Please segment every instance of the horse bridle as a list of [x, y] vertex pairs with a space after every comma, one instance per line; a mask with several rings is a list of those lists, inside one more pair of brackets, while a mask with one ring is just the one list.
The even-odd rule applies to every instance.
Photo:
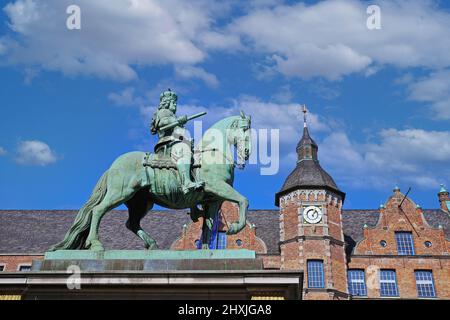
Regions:
[[[216, 151], [221, 153], [224, 158], [232, 163], [233, 167], [236, 167], [241, 168], [245, 167], [245, 164], [237, 164], [237, 162], [233, 159], [229, 159], [225, 153], [217, 148], [211, 148], [209, 149], [195, 150], [194, 153], [217, 152]], [[238, 119], [234, 121], [230, 127], [231, 128], [241, 128], [245, 131], [250, 129], [250, 120], [247, 118], [243, 119]], [[235, 137], [233, 143], [235, 147], [237, 144], [236, 137]]]

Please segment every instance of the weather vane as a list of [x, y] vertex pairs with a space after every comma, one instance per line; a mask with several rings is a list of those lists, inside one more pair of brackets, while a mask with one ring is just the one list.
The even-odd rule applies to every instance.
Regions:
[[307, 112], [308, 112], [307, 108], [305, 104], [303, 104], [302, 106], [301, 104], [302, 110], [302, 111], [304, 114], [304, 127], [308, 126], [307, 125]]

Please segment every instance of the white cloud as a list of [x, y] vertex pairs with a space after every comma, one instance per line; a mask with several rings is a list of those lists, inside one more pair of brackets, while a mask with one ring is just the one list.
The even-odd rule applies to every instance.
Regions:
[[324, 139], [319, 147], [319, 158], [325, 167], [334, 173], [334, 177], [338, 184], [361, 188], [377, 188], [381, 189], [391, 187], [395, 184], [403, 184], [425, 188], [436, 188], [441, 182], [450, 180], [450, 169], [447, 165], [450, 161], [450, 132], [428, 131], [416, 129], [401, 130], [393, 129], [387, 129], [379, 132], [378, 137], [380, 142], [359, 144], [351, 141], [344, 132], [334, 132]]
[[[280, 103], [266, 102], [251, 96], [244, 96], [234, 102], [233, 106], [236, 114], [242, 109], [248, 114], [252, 116], [252, 126], [257, 129], [261, 128], [268, 129], [280, 129], [280, 138], [282, 144], [291, 145], [299, 141], [303, 128], [303, 115], [301, 111], [300, 103]], [[308, 113], [308, 121], [310, 129], [316, 132], [329, 130], [329, 123], [324, 119], [319, 118], [318, 114]]]
[[[252, 117], [252, 128], [257, 129], [280, 129], [280, 142], [282, 146], [291, 148], [297, 143], [301, 136], [303, 128], [303, 115], [301, 112], [300, 104], [290, 103], [278, 103], [262, 101], [256, 97], [250, 96], [243, 96], [232, 101], [227, 107], [221, 106], [206, 106], [187, 104], [180, 104], [177, 113], [189, 115], [204, 111], [207, 111], [207, 116], [203, 117], [204, 125], [204, 129], [221, 119], [228, 116], [239, 115], [241, 110]], [[324, 118], [320, 118], [317, 114], [309, 113], [308, 118], [309, 127], [316, 132], [327, 132], [335, 125]]]
[[200, 34], [197, 40], [201, 44], [202, 48], [210, 50], [232, 51], [245, 49], [242, 44], [238, 35], [229, 33], [213, 31], [207, 31], [201, 34]]
[[108, 99], [118, 106], [123, 106], [127, 107], [134, 106], [139, 106], [143, 103], [143, 99], [140, 97], [136, 97], [135, 94], [135, 88], [133, 87], [128, 87], [117, 93], [115, 92], [111, 93], [108, 95]]
[[291, 5], [279, 5], [268, 8], [254, 10], [232, 22], [228, 29], [232, 32], [241, 35], [245, 42], [257, 52], [264, 52], [275, 64], [274, 68], [286, 76], [308, 78], [319, 76], [333, 81], [356, 72], [363, 72], [368, 76], [376, 72], [378, 66], [387, 64], [403, 68], [414, 67], [442, 68], [450, 65], [450, 37], [450, 12], [438, 9], [435, 1], [421, 0], [417, 1], [395, 0], [385, 0], [375, 1], [381, 8], [382, 30], [368, 30], [366, 26], [367, 13], [366, 15], [367, 2], [352, 0], [329, 0], [310, 5], [302, 3]]
[[219, 84], [217, 77], [213, 74], [206, 72], [203, 68], [197, 67], [195, 67], [187, 65], [188, 66], [176, 66], [175, 69], [176, 75], [178, 78], [185, 79], [199, 79], [203, 81], [207, 86], [212, 87], [217, 87]]
[[[347, 75], [357, 73], [371, 76], [386, 64], [402, 68], [421, 67], [437, 70], [450, 67], [450, 12], [439, 9], [435, 1], [378, 0], [374, 2], [381, 7], [382, 30], [368, 30], [366, 26], [367, 12], [367, 2], [360, 0], [335, 0], [321, 1], [315, 4], [298, 3], [289, 5], [277, 0], [253, 1], [246, 3], [199, 0], [193, 1], [172, 0], [162, 1], [152, 0], [78, 1], [82, 14], [82, 30], [69, 31], [65, 27], [65, 8], [73, 2], [69, 0], [50, 0], [43, 2], [32, 0], [17, 0], [8, 4], [4, 8], [12, 32], [0, 38], [0, 54], [4, 58], [2, 63], [25, 65], [27, 69], [25, 81], [30, 82], [40, 69], [58, 71], [68, 75], [90, 75], [123, 81], [137, 78], [136, 66], [150, 66], [160, 64], [174, 64], [176, 76], [181, 79], [194, 79], [202, 81], [211, 87], [217, 87], [219, 83], [217, 77], [198, 65], [213, 52], [225, 52], [252, 56], [253, 67], [258, 69], [256, 77], [260, 79], [274, 76], [279, 72], [286, 76], [304, 78], [323, 77], [329, 80], [338, 80]], [[433, 101], [433, 109], [439, 116], [450, 118], [448, 101]], [[232, 15], [236, 12], [243, 12], [240, 16]]]
[[409, 87], [410, 95], [410, 99], [421, 102], [431, 103], [432, 118], [446, 120], [450, 120], [450, 70], [442, 70], [433, 73], [426, 77], [415, 82], [410, 83]]
[[7, 154], [7, 151], [2, 147], [0, 147], [0, 156], [3, 156]]
[[9, 19], [9, 26], [15, 33], [14, 40], [3, 38], [2, 45], [8, 44], [8, 62], [29, 65], [38, 65], [47, 70], [61, 71], [65, 74], [72, 75], [84, 74], [120, 80], [130, 80], [138, 76], [132, 66], [172, 63], [191, 64], [201, 62], [206, 54], [195, 42], [196, 37], [209, 31], [210, 26], [213, 22], [212, 16], [213, 6], [206, 1], [187, 1], [173, 0], [167, 1], [145, 0], [120, 0], [116, 1], [98, 0], [94, 1], [84, 0], [76, 1], [81, 9], [81, 30], [67, 30], [65, 26], [66, 14], [66, 7], [74, 2], [69, 0], [49, 0], [44, 2], [31, 0], [18, 0], [5, 6], [4, 10]]
[[[418, 129], [410, 129], [402, 130], [390, 128], [379, 131], [375, 137], [376, 142], [358, 143], [354, 141], [343, 131], [345, 127], [331, 119], [320, 117], [316, 114], [308, 113], [308, 120], [310, 131], [313, 137], [319, 145], [319, 158], [325, 169], [331, 172], [337, 183], [344, 189], [347, 187], [385, 189], [398, 184], [429, 189], [435, 189], [441, 182], [450, 181], [450, 131], [429, 131]], [[195, 105], [180, 105], [179, 113], [188, 115], [203, 111], [207, 111], [204, 128], [223, 117], [238, 114], [240, 109], [252, 116], [252, 127], [258, 129], [263, 128], [280, 130], [280, 167], [289, 170], [294, 166], [296, 160], [295, 147], [302, 134], [303, 126], [299, 104], [279, 103], [274, 103], [263, 101], [251, 96], [244, 96], [233, 101], [229, 107], [206, 107]]]
[[[296, 103], [280, 102], [280, 103], [264, 101], [256, 97], [247, 95], [243, 95], [223, 105], [205, 105], [193, 103], [185, 103], [179, 99], [178, 104], [177, 115], [192, 115], [204, 111], [208, 112], [206, 116], [195, 121], [202, 121], [203, 130], [225, 117], [239, 115], [241, 110], [252, 117], [252, 128], [259, 129], [279, 129], [281, 148], [290, 151], [300, 138], [303, 130], [303, 115], [301, 111], [300, 103]], [[143, 94], [138, 94], [134, 87], [128, 87], [121, 91], [116, 93], [111, 93], [107, 96], [113, 103], [119, 106], [127, 106], [136, 108], [140, 112], [142, 120], [147, 126], [158, 105], [150, 105]], [[343, 127], [333, 119], [328, 119], [325, 117], [319, 117], [317, 114], [309, 112], [308, 115], [308, 121], [310, 129], [316, 133], [323, 132], [327, 132]], [[145, 96], [154, 96], [156, 91], [152, 88]], [[167, 86], [159, 86], [158, 92], [167, 89]], [[175, 88], [175, 92], [181, 93]], [[145, 131], [146, 136], [149, 131]]]
[[57, 156], [53, 150], [45, 143], [41, 141], [33, 140], [27, 141], [21, 141], [17, 148], [16, 162], [23, 165], [34, 165], [45, 166], [53, 163], [57, 161]]
[[[287, 76], [304, 78], [323, 77], [335, 81], [346, 75], [360, 72], [368, 76], [377, 72], [385, 64], [403, 68], [420, 67], [439, 69], [450, 66], [450, 37], [450, 12], [438, 8], [436, 1], [426, 0], [409, 1], [403, 0], [383, 0], [375, 1], [381, 8], [382, 30], [367, 30], [367, 2], [356, 0], [328, 0], [309, 5], [302, 3], [287, 5], [280, 1], [254, 1], [248, 4], [201, 0], [191, 1], [173, 0], [161, 1], [153, 0], [77, 1], [82, 13], [82, 30], [69, 31], [65, 27], [65, 8], [73, 2], [69, 0], [17, 0], [4, 7], [13, 34], [0, 39], [0, 51], [9, 63], [23, 64], [62, 72], [69, 75], [85, 74], [126, 81], [137, 77], [134, 66], [149, 66], [157, 64], [169, 64], [191, 66], [203, 62], [210, 52], [215, 50], [251, 55], [254, 63], [267, 74], [272, 74], [271, 70], [276, 70]], [[186, 67], [178, 70], [179, 74], [200, 79], [211, 85], [215, 85], [217, 78], [199, 67]], [[241, 16], [232, 16], [237, 11], [244, 12]], [[224, 21], [229, 22], [225, 27], [220, 25]]]
[[[350, 187], [383, 189], [392, 187], [396, 184], [410, 185], [414, 187], [427, 188], [434, 188], [441, 183], [450, 180], [450, 131], [429, 131], [418, 129], [411, 129], [401, 130], [392, 128], [379, 131], [373, 139], [378, 142], [356, 143], [344, 132], [345, 126], [335, 120], [309, 113], [308, 120], [310, 131], [313, 137], [319, 144], [319, 158], [325, 169], [332, 174], [339, 186], [343, 188]], [[242, 96], [233, 100], [226, 106], [208, 106], [193, 104], [179, 103], [177, 113], [181, 115], [191, 115], [205, 110], [209, 115], [201, 118], [204, 130], [223, 117], [238, 115], [240, 110], [252, 116], [252, 128], [259, 129], [280, 129], [280, 165], [283, 170], [290, 170], [296, 162], [295, 146], [301, 137], [303, 128], [303, 121], [299, 103], [279, 103], [264, 101], [252, 96]], [[119, 96], [124, 98], [118, 102], [136, 106], [146, 120], [150, 119], [156, 107], [143, 106], [135, 102], [144, 100], [132, 90], [127, 87]], [[144, 148], [148, 148], [148, 140]]]

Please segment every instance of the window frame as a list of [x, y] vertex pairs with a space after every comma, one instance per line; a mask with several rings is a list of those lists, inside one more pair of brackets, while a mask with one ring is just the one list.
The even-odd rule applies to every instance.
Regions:
[[[356, 297], [367, 297], [368, 293], [366, 279], [365, 269], [348, 269], [347, 272], [347, 285], [349, 290], [349, 294]], [[356, 294], [352, 293], [353, 283], [362, 283], [364, 289], [363, 293], [365, 294]], [[362, 273], [363, 277], [361, 282], [361, 279], [352, 278], [350, 274], [357, 273], [355, 272]], [[359, 281], [354, 281], [357, 280]]]
[[0, 271], [1, 272], [5, 272], [6, 268], [6, 263], [0, 263], [0, 268], [4, 268], [1, 270]]
[[[307, 260], [307, 272], [308, 288], [315, 289], [324, 289], [325, 287], [325, 278], [324, 261], [319, 259], [309, 259], [311, 260]], [[313, 264], [320, 265], [320, 269], [314, 270], [315, 269], [312, 269], [315, 265]], [[316, 276], [316, 274], [317, 270], [319, 270], [320, 274], [320, 278]], [[315, 284], [318, 283], [318, 285]]]
[[[18, 264], [17, 269], [17, 271], [22, 272], [27, 272], [31, 271], [32, 265], [33, 264], [25, 263], [20, 263], [22, 264]], [[21, 270], [22, 267], [29, 267], [29, 270]]]
[[[416, 255], [416, 253], [413, 234], [409, 231], [396, 231], [395, 233], [395, 237], [397, 248], [397, 254], [403, 256], [412, 256]], [[408, 244], [405, 240], [405, 238], [400, 239], [399, 237], [402, 235], [402, 236], [409, 235]], [[411, 251], [408, 250], [411, 249]]]
[[[219, 250], [226, 250], [227, 248], [227, 233], [224, 231], [219, 231], [217, 235], [217, 242], [216, 249]], [[224, 244], [224, 247], [221, 246]]]
[[[433, 272], [432, 270], [418, 269], [414, 270], [414, 274], [416, 285], [417, 297], [420, 298], [430, 299], [437, 298], [437, 294], [435, 285]], [[426, 281], [424, 280], [418, 280], [417, 278], [417, 274], [419, 273], [426, 273], [430, 275], [430, 278], [429, 283], [421, 283], [422, 285], [425, 284], [431, 284], [431, 286], [433, 294], [432, 296], [423, 296], [419, 294], [424, 291], [419, 289], [419, 282]]]
[[[380, 296], [383, 297], [398, 297], [400, 296], [399, 291], [397, 280], [396, 270], [394, 269], [380, 269], [379, 276]], [[395, 295], [384, 293], [383, 292], [383, 284], [388, 285], [393, 283], [395, 287]], [[393, 279], [382, 279], [382, 274], [384, 273], [392, 273], [393, 275]], [[388, 287], [388, 291], [390, 290]]]

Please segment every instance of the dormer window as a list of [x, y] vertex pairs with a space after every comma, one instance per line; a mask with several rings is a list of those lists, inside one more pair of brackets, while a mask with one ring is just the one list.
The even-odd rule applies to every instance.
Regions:
[[397, 244], [398, 255], [415, 255], [414, 244], [413, 237], [411, 232], [396, 232], [395, 235], [396, 240]]

